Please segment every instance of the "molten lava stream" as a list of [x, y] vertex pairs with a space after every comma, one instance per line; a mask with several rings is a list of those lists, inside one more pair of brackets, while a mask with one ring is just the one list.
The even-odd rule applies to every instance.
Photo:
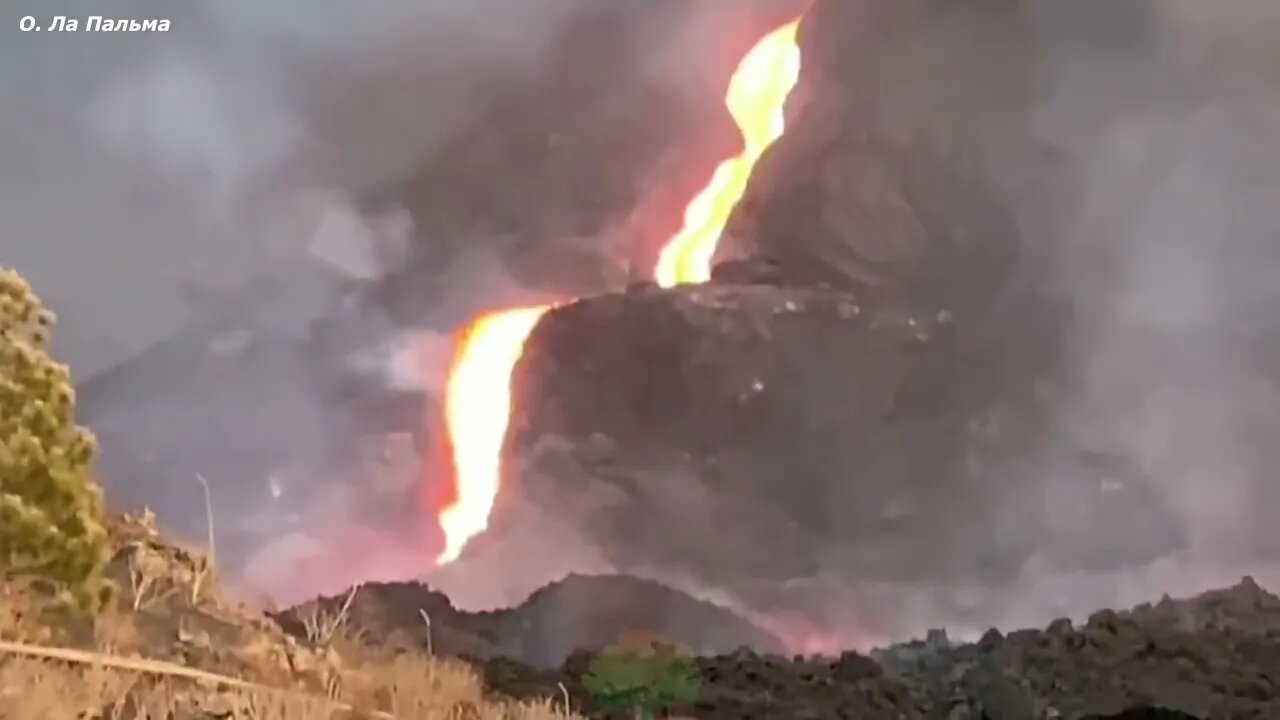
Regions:
[[795, 39], [800, 21], [796, 20], [772, 32], [760, 41], [743, 60], [731, 79], [725, 102], [744, 139], [744, 149], [741, 154], [720, 163], [708, 184], [685, 208], [683, 226], [662, 248], [654, 274], [655, 281], [663, 287], [708, 281], [713, 259], [719, 239], [730, 214], [743, 195], [755, 164], [767, 149], [785, 132], [784, 112], [786, 100], [798, 80], [801, 62], [800, 51]]
[[452, 453], [455, 499], [438, 515], [446, 545], [436, 561], [442, 565], [454, 561], [468, 541], [486, 528], [490, 511], [497, 494], [502, 474], [501, 456], [511, 411], [511, 374], [522, 353], [524, 342], [550, 305], [505, 310], [485, 315], [473, 322], [464, 335], [447, 384], [445, 401], [446, 425]]
[[[445, 536], [445, 547], [437, 559], [439, 566], [454, 561], [472, 538], [485, 530], [502, 478], [502, 451], [512, 411], [511, 374], [522, 353], [526, 339], [550, 305], [496, 311], [479, 317], [464, 332], [446, 390], [446, 425], [452, 451], [454, 500], [439, 513], [439, 523]], [[716, 246], [731, 212], [744, 193], [754, 165], [769, 146], [784, 133], [784, 105], [799, 76], [801, 58], [796, 38], [799, 19], [770, 32], [746, 55], [731, 78], [725, 102], [745, 141], [742, 153], [719, 164], [706, 187], [686, 206], [682, 227], [663, 247], [653, 276], [662, 287], [708, 280]]]

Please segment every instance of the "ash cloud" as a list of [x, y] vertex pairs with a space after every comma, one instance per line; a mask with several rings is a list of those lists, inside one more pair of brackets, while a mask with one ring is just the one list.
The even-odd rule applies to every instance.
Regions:
[[[60, 345], [86, 378], [118, 363], [233, 292], [256, 265], [298, 261], [312, 227], [329, 212], [350, 212], [355, 194], [407, 173], [482, 109], [502, 83], [536, 71], [539, 59], [579, 3], [574, 0], [540, 0], [497, 11], [490, 4], [436, 1], [383, 3], [375, 8], [314, 7], [305, 3], [55, 3], [5, 8], [4, 145], [7, 172], [4, 241], [7, 262], [24, 267], [55, 305], [65, 305]], [[19, 33], [18, 18], [31, 13], [46, 23], [56, 14], [170, 18], [173, 30], [163, 34]], [[108, 279], [119, 278], [138, 291], [113, 293], [112, 303], [99, 303]], [[95, 306], [113, 312], [96, 317]]]
[[[1068, 610], [1079, 613], [1089, 605], [1121, 605], [1232, 581], [1246, 571], [1275, 583], [1275, 543], [1266, 527], [1280, 509], [1270, 476], [1279, 457], [1272, 442], [1280, 413], [1280, 368], [1269, 350], [1278, 338], [1280, 297], [1272, 276], [1280, 261], [1280, 212], [1257, 201], [1276, 185], [1276, 126], [1264, 120], [1280, 111], [1280, 55], [1263, 48], [1280, 23], [1274, 4], [1242, 1], [1221, 14], [1178, 0], [1124, 4], [1082, 3], [1073, 9], [1044, 2], [1037, 7], [1036, 26], [1047, 48], [1046, 91], [1031, 120], [1036, 133], [1065, 151], [1073, 168], [1076, 203], [1048, 233], [1054, 288], [1070, 300], [1074, 313], [1065, 351], [1072, 378], [1058, 408], [1058, 432], [1093, 446], [1120, 448], [1137, 461], [1185, 529], [1188, 548], [1145, 569], [1102, 578], [1071, 577]], [[1120, 521], [1105, 531], [1118, 552], [1144, 538]], [[1046, 584], [1061, 593], [1066, 583], [1049, 579]], [[1028, 225], [1023, 234], [1034, 238], [1038, 226]], [[1026, 590], [1032, 600], [1039, 599], [1034, 583]]]
[[[985, 508], [991, 531], [976, 539], [975, 556], [1003, 542], [998, 530], [1008, 518], [1045, 515], [1052, 533], [1014, 578], [992, 585], [976, 581], [862, 582], [853, 587], [824, 575], [799, 578], [809, 597], [821, 597], [813, 611], [830, 642], [868, 646], [943, 627], [974, 637], [989, 625], [1011, 628], [1157, 599], [1164, 593], [1190, 594], [1252, 574], [1265, 585], [1280, 583], [1271, 521], [1280, 511], [1273, 475], [1280, 454], [1271, 440], [1280, 428], [1280, 366], [1276, 361], [1280, 299], [1273, 273], [1280, 264], [1280, 211], [1260, 199], [1277, 189], [1280, 55], [1265, 46], [1280, 26], [1275, 4], [1239, 1], [1220, 14], [1202, 4], [1172, 0], [1117, 3], [1033, 0], [990, 13], [1025, 11], [1030, 85], [988, 83], [967, 68], [968, 59], [1007, 52], [1010, 46], [973, 47], [973, 40], [986, 20], [977, 9], [921, 14], [914, 21], [939, 25], [934, 56], [955, 56], [949, 85], [983, 84], [973, 96], [1019, 108], [1022, 125], [979, 132], [991, 185], [1018, 217], [1023, 273], [1047, 296], [1071, 310], [1061, 341], [1061, 383], [1050, 393], [1050, 429], [1043, 447], [1028, 449], [1043, 481], [1035, 492], [995, 500]], [[1072, 507], [1091, 491], [1072, 483], [1080, 468], [1068, 460], [1077, 447], [1120, 454], [1148, 484], [1150, 496], [1122, 516], [1073, 516]], [[1164, 506], [1183, 541], [1163, 544], [1145, 512]], [[1007, 151], [1025, 138], [1045, 149], [1045, 162], [1009, 165]], [[1125, 557], [1156, 549], [1157, 560], [1134, 564]], [[1092, 556], [1103, 566], [1094, 568], [1059, 560]], [[949, 548], [962, 561], [968, 550]], [[884, 87], [898, 82], [890, 70]]]
[[[388, 472], [353, 473], [337, 467], [332, 446], [386, 430], [360, 421], [359, 398], [418, 394], [417, 400], [373, 412], [399, 430], [421, 424], [422, 398], [437, 393], [451, 330], [480, 309], [545, 299], [511, 277], [490, 237], [425, 237], [421, 221], [393, 202], [373, 206], [363, 200], [410, 177], [501, 102], [543, 80], [567, 27], [603, 6], [590, 0], [481, 1], [434, 0], [353, 5], [341, 3], [116, 0], [97, 2], [10, 3], [0, 13], [0, 259], [26, 274], [59, 316], [54, 348], [79, 379], [81, 419], [98, 431], [103, 449], [101, 472], [110, 504], [119, 509], [148, 505], [179, 535], [199, 542], [206, 536], [198, 472], [210, 480], [224, 574], [244, 573], [249, 583], [290, 603], [301, 593], [332, 591], [349, 582], [421, 572], [431, 556], [429, 540], [414, 535], [421, 510], [402, 501], [417, 494], [419, 447], [406, 448]], [[467, 248], [457, 264], [436, 267], [440, 292], [412, 323], [428, 328], [406, 349], [405, 324], [353, 300], [353, 285], [405, 264], [409, 243]], [[690, 68], [700, 47], [717, 43], [705, 2], [670, 14], [675, 32], [646, 59], [657, 82], [678, 67]], [[173, 29], [165, 34], [88, 34], [83, 21], [90, 15], [168, 18]], [[81, 19], [81, 33], [20, 33], [19, 18], [30, 13], [46, 26], [56, 14]], [[334, 547], [359, 548], [386, 561], [375, 569]], [[397, 539], [367, 529], [399, 523], [408, 529]], [[363, 362], [366, 387], [349, 388]], [[757, 2], [749, 12], [767, 12], [771, 2]]]
[[[1163, 593], [1193, 593], [1252, 574], [1265, 585], [1280, 583], [1272, 521], [1280, 511], [1273, 475], [1280, 454], [1272, 441], [1280, 427], [1279, 315], [1280, 210], [1263, 200], [1279, 187], [1280, 56], [1266, 42], [1280, 27], [1275, 4], [1241, 1], [1220, 14], [1202, 4], [1177, 0], [1060, 3], [1045, 0], [1017, 4], [1028, 12], [1026, 63], [1032, 70], [1032, 90], [986, 82], [979, 94], [1025, 107], [1023, 127], [997, 128], [982, 140], [992, 184], [1019, 216], [1024, 270], [1042, 292], [1071, 309], [1062, 341], [1062, 379], [1051, 397], [1051, 429], [1045, 447], [1029, 449], [1048, 488], [988, 505], [992, 529], [1009, 517], [1047, 513], [1053, 533], [1014, 579], [995, 585], [945, 581], [845, 583], [823, 575], [800, 578], [834, 641], [866, 646], [944, 626], [975, 635], [991, 624], [1009, 628], [1157, 599]], [[1141, 507], [1166, 506], [1184, 542], [1171, 544], [1153, 561], [1136, 565], [1122, 561], [1134, 548], [1151, 547], [1155, 530], [1137, 514], [1101, 518], [1070, 515], [1080, 489], [1066, 489], [1078, 468], [1057, 458], [1079, 447], [1120, 453], [1147, 479], [1153, 496]], [[966, 69], [976, 33], [950, 29], [982, 27], [980, 11], [956, 7], [953, 14], [921, 12], [911, 21], [938, 24], [932, 56], [956, 55], [946, 82], [953, 88], [984, 80]], [[1022, 167], [1007, 165], [1006, 150], [1023, 136], [1045, 148], [1052, 162]], [[1074, 568], [1054, 558], [1085, 553], [1114, 561], [1118, 570]], [[1000, 535], [994, 530], [977, 539], [976, 555]], [[887, 62], [883, 88], [900, 82]], [[952, 120], [943, 109], [935, 122]], [[992, 44], [990, 55], [1009, 50]]]

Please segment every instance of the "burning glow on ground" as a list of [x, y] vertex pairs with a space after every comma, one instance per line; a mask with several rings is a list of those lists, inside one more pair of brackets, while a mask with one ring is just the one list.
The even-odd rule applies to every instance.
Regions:
[[[437, 559], [439, 566], [454, 561], [468, 542], [486, 528], [502, 477], [502, 448], [510, 421], [512, 405], [510, 377], [530, 333], [550, 305], [499, 310], [480, 316], [464, 331], [446, 390], [445, 415], [452, 456], [455, 498], [438, 514], [446, 546]], [[661, 287], [709, 280], [716, 245], [732, 211], [744, 193], [754, 165], [768, 147], [784, 133], [784, 103], [799, 77], [801, 57], [796, 38], [798, 19], [775, 30], [757, 43], [741, 62], [729, 83], [726, 104], [744, 139], [743, 153], [720, 163], [706, 187], [686, 207], [682, 228], [663, 247], [653, 276]]]

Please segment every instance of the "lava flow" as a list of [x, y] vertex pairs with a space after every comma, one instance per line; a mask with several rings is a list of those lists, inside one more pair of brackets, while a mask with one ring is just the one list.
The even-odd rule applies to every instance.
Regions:
[[[445, 536], [445, 548], [436, 560], [440, 566], [456, 560], [466, 543], [486, 528], [502, 477], [502, 448], [510, 420], [512, 404], [510, 377], [528, 336], [550, 305], [501, 310], [481, 315], [464, 331], [447, 385], [445, 407], [446, 426], [452, 454], [454, 499], [439, 512], [439, 522]], [[725, 103], [744, 138], [744, 149], [739, 155], [721, 162], [707, 185], [686, 207], [682, 227], [662, 248], [653, 277], [663, 287], [707, 281], [716, 247], [730, 213], [742, 196], [756, 161], [784, 131], [784, 105], [799, 76], [801, 57], [796, 37], [799, 19], [778, 28], [758, 42], [742, 60], [730, 81]]]
[[725, 102], [744, 139], [744, 148], [740, 155], [721, 162], [708, 184], [686, 207], [682, 227], [662, 248], [654, 274], [655, 281], [662, 287], [707, 281], [710, 277], [712, 262], [718, 241], [730, 214], [744, 193], [754, 165], [768, 147], [782, 135], [785, 129], [784, 110], [786, 100], [798, 79], [801, 59], [796, 39], [798, 20], [769, 33], [744, 59], [731, 79]]
[[501, 473], [501, 451], [510, 417], [511, 399], [510, 376], [522, 352], [524, 342], [542, 315], [551, 306], [533, 306], [499, 311], [485, 315], [474, 321], [465, 332], [446, 387], [445, 412], [452, 456], [455, 500], [440, 512], [439, 521], [445, 537], [445, 547], [436, 562], [442, 565], [454, 560], [468, 541], [486, 527], [490, 510], [499, 488]]

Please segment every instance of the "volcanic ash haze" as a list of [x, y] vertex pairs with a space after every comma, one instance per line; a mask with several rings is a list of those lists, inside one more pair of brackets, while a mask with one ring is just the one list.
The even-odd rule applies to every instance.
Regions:
[[[901, 3], [902, 26], [859, 34], [824, 33], [830, 43], [843, 36], [847, 57], [876, 58], [873, 80], [882, 84], [884, 118], [916, 114], [977, 154], [986, 179], [1018, 217], [1021, 277], [1070, 309], [1059, 352], [1064, 381], [1046, 396], [1054, 423], [1050, 442], [1034, 454], [1050, 488], [1065, 487], [1073, 472], [1056, 454], [1073, 445], [1119, 452], [1150, 477], [1156, 501], [1171, 507], [1188, 547], [1145, 566], [1110, 572], [1064, 571], [1041, 556], [1009, 588], [993, 593], [923, 587], [869, 593], [864, 603], [913, 620], [913, 631], [969, 615], [971, 626], [1039, 624], [1056, 615], [1075, 614], [1228, 583], [1247, 572], [1276, 583], [1276, 542], [1268, 526], [1280, 511], [1272, 470], [1279, 459], [1273, 442], [1280, 413], [1277, 312], [1280, 299], [1273, 271], [1280, 266], [1280, 211], [1262, 200], [1279, 186], [1280, 55], [1262, 39], [1280, 28], [1280, 6], [1263, 2], [1236, 2], [1219, 14], [1200, 4], [1175, 0], [1064, 3], [1047, 1], [935, 12], [933, 3]], [[1045, 554], [1071, 554], [1091, 543], [1114, 558], [1148, 542], [1149, 531], [1126, 517], [1095, 524], [1066, 521]], [[1046, 492], [989, 506], [992, 525], [1045, 507], [1056, 525], [1071, 517], [1073, 498]], [[924, 73], [911, 70], [911, 42], [926, 42], [930, 56]], [[1043, 150], [1037, 163], [1009, 159], [1024, 142]], [[1002, 74], [1009, 67], [1029, 67], [1029, 82]], [[846, 92], [858, 95], [858, 70], [850, 67]], [[962, 121], [973, 118], [983, 124], [966, 140]], [[1014, 5], [1025, 9], [1025, 31], [1014, 22]], [[910, 105], [908, 88], [922, 88], [920, 106]], [[884, 9], [887, 26], [894, 14], [887, 3], [859, 3]], [[973, 37], [1000, 38], [1009, 40], [975, 46]], [[1035, 350], [1009, 346], [1011, 356]]]
[[[1247, 571], [1274, 581], [1276, 544], [1268, 527], [1280, 508], [1270, 470], [1280, 458], [1268, 438], [1280, 427], [1280, 366], [1276, 362], [1280, 292], [1273, 275], [1280, 262], [1280, 212], [1259, 200], [1277, 189], [1280, 125], [1262, 118], [1280, 118], [1280, 53], [1264, 48], [1263, 35], [1280, 30], [1280, 7], [1254, 1], [1234, 3], [1220, 15], [1194, 3], [1171, 0], [1140, 3], [1107, 36], [1091, 38], [1082, 22], [1109, 13], [1103, 3], [1083, 3], [1077, 23], [1069, 22], [1070, 11], [1046, 3], [1036, 20], [1055, 51], [1046, 72], [1051, 87], [1031, 118], [1037, 132], [1066, 150], [1076, 170], [1076, 202], [1050, 230], [1054, 290], [1070, 298], [1075, 314], [1066, 352], [1075, 380], [1059, 406], [1062, 433], [1125, 448], [1152, 475], [1161, 494], [1178, 512], [1189, 536], [1190, 551], [1151, 570], [1151, 578], [1129, 575], [1087, 599], [1089, 583], [1076, 585], [1081, 602], [1124, 604], [1152, 594], [1196, 591]], [[1138, 541], [1120, 527], [1108, 531], [1108, 541], [1119, 545]]]

